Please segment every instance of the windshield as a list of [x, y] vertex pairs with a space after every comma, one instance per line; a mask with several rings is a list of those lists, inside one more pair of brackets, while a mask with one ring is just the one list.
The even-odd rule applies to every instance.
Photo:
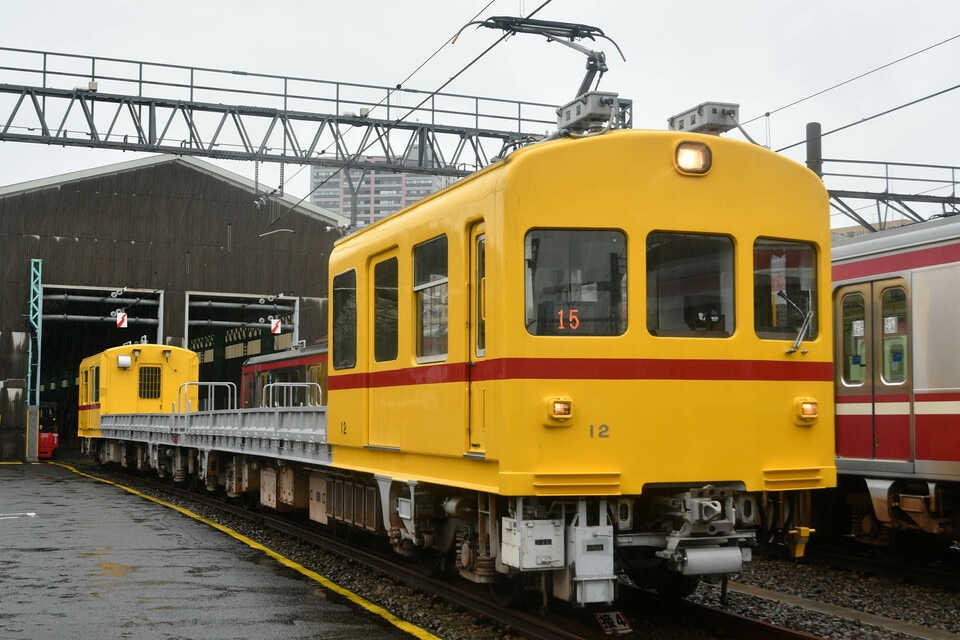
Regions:
[[626, 329], [627, 308], [626, 285], [626, 237], [623, 232], [614, 230], [537, 229], [529, 232], [525, 240], [525, 319], [527, 331], [532, 335], [545, 336], [581, 335], [596, 336], [614, 336], [623, 334]]

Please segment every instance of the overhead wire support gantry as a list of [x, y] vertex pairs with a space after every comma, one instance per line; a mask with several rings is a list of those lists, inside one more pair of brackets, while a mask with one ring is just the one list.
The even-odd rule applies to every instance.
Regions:
[[[869, 232], [881, 231], [901, 220], [911, 223], [922, 222], [928, 219], [960, 215], [960, 166], [822, 158], [821, 124], [814, 122], [807, 125], [806, 153], [806, 166], [824, 181], [829, 180], [835, 187], [828, 189], [831, 208], [855, 222]], [[876, 216], [876, 223], [871, 223], [863, 212], [866, 208], [861, 202], [872, 203]], [[845, 188], [835, 188], [839, 184], [849, 185]]]
[[337, 82], [0, 47], [0, 80], [10, 80], [0, 83], [0, 141], [9, 141], [305, 165], [364, 168], [453, 176], [467, 175], [491, 162], [504, 146], [544, 134], [555, 125], [555, 105], [446, 93], [432, 94], [411, 89]]

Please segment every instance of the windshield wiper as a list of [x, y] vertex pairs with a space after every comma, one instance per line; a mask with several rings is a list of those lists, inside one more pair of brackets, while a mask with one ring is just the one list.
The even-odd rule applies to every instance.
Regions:
[[[812, 309], [805, 314], [804, 319], [796, 338], [791, 348], [785, 350], [785, 354], [789, 355], [798, 351], [803, 341], [805, 335], [808, 330], [814, 314]], [[793, 301], [789, 298], [783, 290], [777, 291], [777, 296], [783, 299], [799, 313], [804, 316], [802, 309]], [[807, 353], [805, 349], [802, 353]]]

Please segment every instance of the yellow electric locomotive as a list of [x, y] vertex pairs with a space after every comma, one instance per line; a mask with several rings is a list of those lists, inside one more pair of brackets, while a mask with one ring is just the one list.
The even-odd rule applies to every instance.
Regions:
[[[132, 431], [137, 428], [130, 424], [123, 440], [103, 436], [101, 417], [109, 415], [163, 415], [197, 410], [198, 406], [198, 387], [199, 359], [196, 353], [186, 349], [164, 345], [133, 343], [108, 349], [86, 358], [81, 363], [78, 376], [79, 387], [78, 406], [78, 434], [83, 450], [104, 462], [126, 463], [125, 443], [139, 440]], [[158, 464], [152, 464], [146, 457], [151, 451], [145, 444], [151, 440], [149, 427], [141, 425], [142, 442], [135, 450], [137, 468], [159, 468]], [[152, 456], [155, 463], [157, 458], [154, 444]], [[164, 426], [169, 430], [169, 419]]]
[[111, 348], [86, 358], [81, 363], [79, 371], [78, 434], [81, 438], [100, 437], [100, 414], [160, 414], [168, 412], [178, 403], [197, 409], [197, 386], [181, 387], [186, 383], [198, 381], [199, 359], [195, 352], [182, 348], [152, 344], [133, 343]]
[[828, 194], [813, 172], [764, 148], [719, 137], [676, 132], [619, 130], [531, 145], [388, 218], [339, 240], [331, 257], [328, 441], [332, 447], [327, 517], [354, 523], [365, 508], [372, 528], [383, 528], [399, 552], [452, 561], [461, 575], [475, 581], [502, 584], [506, 596], [533, 585], [556, 597], [581, 604], [615, 599], [618, 569], [640, 582], [678, 592], [737, 571], [750, 556], [766, 495], [834, 486]]
[[[796, 543], [808, 532], [798, 496], [835, 484], [827, 195], [814, 173], [768, 150], [737, 141], [688, 133], [620, 130], [544, 142], [515, 151], [489, 167], [337, 243], [330, 259], [331, 305], [326, 384], [327, 407], [311, 401], [242, 408], [230, 383], [197, 383], [197, 354], [164, 345], [125, 345], [86, 359], [80, 367], [80, 437], [87, 451], [100, 462], [131, 466], [251, 499], [278, 510], [303, 509], [317, 522], [346, 524], [386, 536], [400, 554], [419, 557], [429, 569], [453, 568], [509, 601], [531, 591], [581, 605], [615, 601], [621, 574], [675, 595], [738, 571], [750, 557], [769, 505], [782, 506]], [[323, 398], [324, 377], [293, 380], [281, 369], [308, 356], [293, 352], [255, 363], [266, 387], [260, 395], [305, 393]], [[226, 384], [226, 405], [198, 402], [198, 385], [212, 393]]]

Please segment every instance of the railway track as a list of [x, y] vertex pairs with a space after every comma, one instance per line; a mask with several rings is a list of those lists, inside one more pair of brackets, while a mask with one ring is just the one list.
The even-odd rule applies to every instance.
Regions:
[[960, 552], [949, 551], [954, 557], [947, 557], [937, 561], [928, 561], [903, 559], [893, 560], [883, 558], [862, 547], [849, 548], [841, 546], [827, 545], [809, 545], [805, 555], [808, 562], [813, 562], [839, 569], [883, 576], [934, 587], [938, 587], [960, 592], [960, 573], [957, 566], [960, 561]]
[[817, 636], [728, 612], [717, 606], [707, 606], [687, 601], [676, 602], [665, 617], [663, 599], [650, 592], [624, 586], [622, 602], [617, 602], [622, 611], [603, 612], [596, 609], [561, 607], [545, 613], [541, 610], [529, 611], [502, 607], [494, 602], [486, 589], [464, 581], [430, 577], [415, 566], [397, 561], [393, 554], [382, 554], [371, 548], [361, 547], [319, 531], [301, 519], [251, 509], [245, 505], [226, 502], [216, 497], [138, 476], [130, 476], [97, 469], [85, 469], [89, 473], [151, 494], [163, 500], [181, 503], [189, 509], [191, 503], [201, 505], [278, 535], [289, 537], [407, 585], [411, 589], [442, 599], [473, 617], [485, 619], [514, 635], [532, 639], [593, 640], [618, 635], [616, 629], [602, 629], [605, 613], [620, 614], [627, 626], [618, 628], [620, 637], [643, 637], [629, 630], [647, 628], [653, 619], [657, 625], [671, 624], [670, 619], [682, 621], [681, 638], [719, 640], [812, 640]]

